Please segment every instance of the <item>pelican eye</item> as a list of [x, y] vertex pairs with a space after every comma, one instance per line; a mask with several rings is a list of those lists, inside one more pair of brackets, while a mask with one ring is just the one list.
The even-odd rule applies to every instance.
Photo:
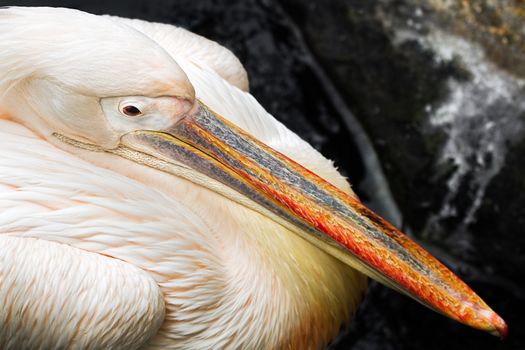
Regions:
[[127, 105], [122, 108], [122, 113], [123, 113], [128, 116], [132, 116], [133, 117], [141, 115], [142, 113], [140, 109], [132, 105]]

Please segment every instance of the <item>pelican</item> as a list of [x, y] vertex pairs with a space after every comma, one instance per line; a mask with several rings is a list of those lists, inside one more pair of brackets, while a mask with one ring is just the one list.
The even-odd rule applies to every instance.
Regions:
[[114, 17], [93, 15], [70, 9], [9, 7], [0, 9], [0, 349], [315, 349], [325, 346], [350, 319], [362, 297], [369, 276], [431, 308], [465, 324], [504, 337], [507, 324], [451, 271], [383, 219], [364, 206], [329, 160], [272, 117], [249, 95], [247, 75], [237, 58], [222, 46], [185, 30], [168, 25]]

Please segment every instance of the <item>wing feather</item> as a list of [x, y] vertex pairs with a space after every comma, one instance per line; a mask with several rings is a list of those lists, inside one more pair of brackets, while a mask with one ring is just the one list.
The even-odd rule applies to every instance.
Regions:
[[122, 261], [55, 242], [20, 236], [11, 236], [0, 233], [0, 349], [138, 349], [157, 332], [164, 318], [164, 299], [158, 286], [149, 274], [132, 265]]

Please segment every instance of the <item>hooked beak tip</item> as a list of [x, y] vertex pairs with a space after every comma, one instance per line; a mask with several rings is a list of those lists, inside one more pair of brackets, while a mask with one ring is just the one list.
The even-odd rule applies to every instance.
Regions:
[[476, 317], [471, 322], [467, 321], [464, 323], [478, 329], [483, 330], [489, 333], [494, 336], [498, 337], [503, 340], [507, 337], [508, 331], [508, 327], [505, 321], [495, 312], [487, 306], [481, 310], [476, 308], [478, 311]]
[[506, 323], [501, 317], [494, 313], [493, 318], [494, 330], [490, 332], [492, 335], [500, 337], [502, 340], [506, 338], [508, 334], [508, 327]]

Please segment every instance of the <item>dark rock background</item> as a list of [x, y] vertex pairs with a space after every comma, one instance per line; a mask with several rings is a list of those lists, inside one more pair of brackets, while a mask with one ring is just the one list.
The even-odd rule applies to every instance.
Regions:
[[236, 53], [248, 70], [252, 93], [271, 113], [336, 162], [365, 202], [400, 227], [449, 266], [480, 294], [509, 323], [509, 338], [503, 341], [453, 322], [374, 282], [351, 327], [343, 331], [330, 349], [525, 349], [525, 322], [522, 310], [525, 306], [525, 73], [525, 2], [521, 0], [484, 1], [480, 0], [337, 0], [329, 1], [273, 0], [197, 1], [193, 0], [149, 1], [75, 1], [0, 1], [0, 5], [40, 5], [72, 7], [99, 14], [106, 13], [176, 24], [219, 42]]

